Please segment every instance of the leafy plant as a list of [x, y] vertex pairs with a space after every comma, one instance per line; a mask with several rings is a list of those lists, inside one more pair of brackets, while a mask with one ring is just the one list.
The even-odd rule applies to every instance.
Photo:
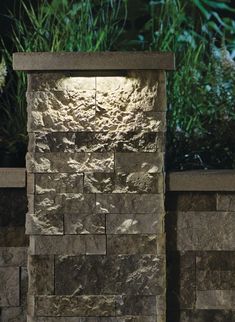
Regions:
[[1, 117], [0, 124], [1, 162], [8, 154], [15, 158], [15, 165], [23, 166], [27, 143], [26, 117], [26, 103], [25, 94], [27, 86], [26, 76], [22, 73], [16, 73], [11, 70], [12, 62], [12, 51], [22, 52], [39, 51], [101, 51], [113, 49], [123, 29], [119, 16], [121, 11], [125, 22], [126, 8], [126, 2], [122, 0], [102, 0], [97, 2], [89, 0], [74, 1], [64, 0], [55, 0], [49, 1], [39, 1], [36, 7], [27, 2], [21, 1], [20, 9], [18, 15], [14, 12], [9, 12], [9, 18], [12, 23], [12, 34], [10, 35], [12, 44], [12, 48], [7, 47], [2, 38], [3, 52], [8, 68], [8, 74], [7, 83], [3, 93], [0, 97], [0, 109]]

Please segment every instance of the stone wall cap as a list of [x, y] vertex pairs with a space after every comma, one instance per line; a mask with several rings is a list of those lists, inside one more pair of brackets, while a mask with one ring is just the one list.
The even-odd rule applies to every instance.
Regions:
[[235, 191], [235, 170], [192, 170], [190, 171], [186, 171], [172, 172], [168, 174], [167, 179], [167, 190], [170, 191]]
[[90, 70], [166, 70], [175, 70], [175, 57], [174, 53], [166, 52], [132, 52], [57, 52], [27, 52], [25, 53], [21, 52], [13, 54], [13, 69], [23, 71], [50, 71], [75, 70], [79, 71]]

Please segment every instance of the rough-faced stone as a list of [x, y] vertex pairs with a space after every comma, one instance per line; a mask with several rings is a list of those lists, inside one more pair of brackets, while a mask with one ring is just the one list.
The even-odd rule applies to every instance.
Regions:
[[153, 316], [157, 314], [156, 309], [157, 305], [156, 301], [157, 297], [155, 296], [137, 296], [129, 295], [127, 296], [119, 296], [117, 300], [116, 309], [116, 314], [117, 316], [134, 315]]
[[172, 230], [172, 235], [174, 235], [177, 228], [177, 240], [175, 244], [175, 237], [172, 238], [170, 246], [174, 250], [176, 246], [178, 250], [184, 251], [189, 250], [203, 250], [207, 251], [212, 250], [235, 250], [235, 233], [234, 235], [235, 225], [234, 214], [225, 212], [179, 212], [177, 213], [167, 213], [168, 221], [167, 225], [169, 234]]
[[39, 174], [35, 174], [35, 179], [36, 185], [35, 190], [36, 194], [53, 193], [82, 193], [83, 191], [83, 174], [77, 173], [73, 173], [69, 174], [67, 173], [45, 174], [41, 174], [37, 173]]
[[154, 213], [152, 214], [111, 214], [106, 216], [106, 230], [107, 234], [156, 234], [162, 231], [163, 219], [163, 215]]
[[30, 253], [33, 255], [47, 255], [47, 254], [51, 255], [55, 254], [60, 255], [68, 255], [73, 256], [81, 254], [88, 254], [92, 253], [97, 254], [106, 254], [106, 239], [104, 235], [64, 235], [62, 236], [35, 236], [31, 237], [30, 248]]
[[54, 290], [54, 258], [53, 256], [43, 255], [45, 256], [39, 255], [41, 256], [29, 256], [28, 262], [29, 276], [29, 294], [32, 295], [42, 295], [53, 294]]
[[75, 151], [75, 136], [76, 134], [72, 132], [52, 132], [46, 133], [42, 132], [40, 133], [29, 133], [29, 142], [28, 151], [31, 152], [41, 153], [56, 152], [65, 152], [74, 153]]
[[59, 194], [51, 193], [46, 193], [48, 194], [38, 195], [34, 196], [34, 207], [33, 211], [37, 214], [47, 214], [48, 217], [53, 214], [65, 214], [63, 213], [72, 214], [78, 212], [91, 214], [90, 213], [95, 210], [95, 195], [91, 194], [87, 194], [75, 193], [77, 194], [69, 193], [63, 193]]
[[197, 309], [222, 309], [233, 310], [235, 305], [235, 291], [233, 290], [211, 290], [207, 291], [197, 291], [197, 295], [196, 306]]
[[221, 270], [211, 270], [213, 271], [207, 270], [197, 270], [196, 279], [197, 289], [201, 291], [212, 290], [228, 290], [235, 289], [235, 271]]
[[27, 303], [28, 285], [28, 272], [27, 267], [20, 267], [20, 305], [24, 307], [26, 307]]
[[210, 251], [206, 252], [202, 252], [198, 253], [197, 252], [196, 259], [197, 270], [222, 271], [235, 271], [235, 252], [229, 251]]
[[0, 264], [1, 268], [3, 266], [26, 266], [27, 262], [27, 248], [25, 247], [0, 247]]
[[140, 132], [117, 132], [113, 133], [107, 132], [80, 132], [76, 133], [76, 137], [75, 142], [76, 146], [75, 151], [80, 152], [106, 152], [110, 151], [125, 152], [153, 152], [162, 151], [163, 147], [164, 138], [164, 134], [159, 132], [146, 132], [142, 131]]
[[37, 153], [33, 154], [29, 152], [26, 156], [26, 166], [28, 172], [41, 173], [51, 173], [66, 172], [70, 173], [93, 172], [112, 172], [114, 167], [114, 158], [113, 153], [65, 153], [61, 152], [47, 153]]
[[132, 213], [139, 214], [144, 213], [142, 214], [153, 213], [164, 213], [163, 194], [97, 194], [96, 199], [96, 209], [97, 213], [109, 213], [113, 214], [117, 213], [124, 214]]
[[115, 316], [115, 296], [105, 296], [99, 295], [101, 296], [35, 296], [36, 314], [38, 316]]
[[[87, 294], [118, 294], [141, 295], [155, 295], [159, 294], [163, 291], [164, 283], [163, 271], [164, 267], [164, 262], [162, 258], [152, 255], [136, 255], [94, 256], [96, 255], [87, 257], [83, 256], [73, 257], [60, 257], [56, 259], [55, 274], [55, 290], [56, 294], [74, 295]], [[70, 279], [66, 278], [70, 275]]]
[[0, 307], [2, 307], [19, 306], [20, 304], [19, 291], [20, 293], [19, 286], [20, 282], [19, 281], [19, 268], [17, 267], [0, 267]]
[[40, 91], [28, 92], [27, 95], [28, 111], [29, 115], [28, 120], [28, 132], [37, 131], [55, 131], [59, 132], [74, 131], [85, 131], [94, 130], [95, 118], [95, 91], [84, 91], [50, 91], [44, 92]]
[[108, 255], [131, 254], [151, 254], [156, 255], [158, 252], [158, 240], [159, 236], [157, 235], [107, 235], [107, 253]]
[[27, 213], [26, 216], [26, 234], [31, 235], [29, 234], [36, 235], [62, 235], [64, 230], [63, 223], [63, 216], [61, 213], [57, 213], [55, 212], [48, 215], [49, 214], [41, 212], [37, 212], [39, 213]]
[[90, 173], [85, 175], [84, 180], [84, 192], [87, 193], [110, 193], [114, 191], [115, 189], [115, 177], [114, 173]]
[[64, 226], [65, 234], [104, 234], [105, 232], [105, 214], [83, 214], [79, 213], [67, 214], [67, 212], [64, 216]]
[[96, 86], [95, 85], [95, 77], [86, 77], [80, 76], [66, 72], [62, 73], [61, 72], [57, 73], [32, 73], [28, 74], [28, 91], [72, 91], [91, 90], [95, 90]]
[[163, 163], [163, 154], [161, 153], [116, 153], [115, 156], [115, 168], [116, 172], [125, 173], [138, 172], [155, 173], [159, 173], [162, 171]]

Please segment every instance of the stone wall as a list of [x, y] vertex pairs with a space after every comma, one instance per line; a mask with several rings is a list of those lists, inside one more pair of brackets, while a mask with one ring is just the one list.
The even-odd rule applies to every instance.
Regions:
[[[0, 188], [0, 322], [26, 322], [26, 310], [25, 312], [27, 289], [27, 255], [28, 239], [25, 234], [25, 214], [27, 210], [27, 205], [26, 188]], [[4, 180], [3, 185], [0, 181], [0, 186], [6, 186], [6, 181]], [[0, 170], [1, 180], [3, 176], [2, 172]]]
[[30, 73], [27, 93], [29, 145], [27, 159], [28, 183], [28, 212], [26, 218], [26, 231], [30, 236], [29, 260], [28, 264], [29, 276], [28, 321], [42, 322], [67, 321], [88, 322], [99, 321], [122, 322], [126, 321], [141, 322], [165, 322], [165, 245], [164, 222], [164, 142], [166, 101], [165, 96], [165, 73], [160, 71], [125, 72], [125, 75], [87, 77], [69, 73]]
[[[205, 191], [209, 186], [214, 190], [220, 186], [229, 183], [231, 176], [226, 183], [226, 175], [220, 175], [218, 170], [218, 173], [213, 175], [218, 183], [211, 182], [209, 177], [205, 180], [205, 185], [201, 187], [202, 192], [196, 191], [176, 191], [168, 192], [166, 201], [167, 213], [166, 219], [167, 241], [168, 289], [168, 301], [167, 305], [168, 311], [168, 322], [174, 322], [178, 321], [183, 322], [235, 322], [235, 192], [217, 192]], [[188, 175], [188, 179], [189, 185], [193, 186], [193, 176]], [[181, 186], [182, 190], [187, 190], [187, 181]], [[200, 177], [196, 176], [195, 187], [197, 186], [197, 182]], [[235, 186], [233, 182], [233, 191]]]

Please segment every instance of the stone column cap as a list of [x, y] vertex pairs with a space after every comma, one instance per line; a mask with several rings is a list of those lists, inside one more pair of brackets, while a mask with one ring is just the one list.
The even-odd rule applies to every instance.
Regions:
[[25, 52], [13, 53], [13, 69], [23, 71], [43, 71], [82, 70], [138, 70], [175, 70], [175, 57], [174, 53], [168, 52], [110, 52], [105, 52]]

